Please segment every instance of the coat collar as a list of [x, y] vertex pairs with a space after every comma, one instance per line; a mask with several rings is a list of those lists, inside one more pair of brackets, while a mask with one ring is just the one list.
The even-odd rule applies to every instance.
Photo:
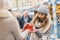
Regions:
[[[31, 21], [30, 20], [30, 16], [28, 14], [28, 18], [27, 22]], [[22, 16], [23, 22], [24, 20], [24, 16]]]
[[0, 18], [5, 18], [10, 17], [10, 12], [7, 10], [0, 10]]

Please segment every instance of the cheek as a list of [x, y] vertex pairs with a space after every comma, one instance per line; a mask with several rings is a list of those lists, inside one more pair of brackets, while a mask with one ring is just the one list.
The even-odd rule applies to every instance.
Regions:
[[39, 16], [39, 18], [44, 18], [46, 16]]
[[41, 15], [42, 18], [46, 17], [44, 16], [46, 15]]
[[39, 18], [42, 16], [38, 15]]

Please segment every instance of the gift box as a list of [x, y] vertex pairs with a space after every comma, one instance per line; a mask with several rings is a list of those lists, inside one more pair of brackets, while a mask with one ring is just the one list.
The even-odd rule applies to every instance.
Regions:
[[23, 29], [23, 31], [28, 29], [29, 31], [33, 31], [33, 25], [29, 23], [25, 25]]

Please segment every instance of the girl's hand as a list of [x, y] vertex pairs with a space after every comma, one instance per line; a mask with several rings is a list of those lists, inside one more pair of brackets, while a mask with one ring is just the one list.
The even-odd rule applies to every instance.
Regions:
[[24, 26], [23, 31], [28, 29], [29, 31], [33, 31], [33, 25], [29, 23], [26, 23]]
[[38, 31], [38, 29], [32, 29], [34, 30], [29, 32], [34, 33]]
[[25, 27], [21, 30], [23, 31], [27, 30], [31, 33], [34, 33], [38, 31], [38, 29], [34, 28], [33, 29], [33, 25], [29, 23], [27, 23], [23, 26]]

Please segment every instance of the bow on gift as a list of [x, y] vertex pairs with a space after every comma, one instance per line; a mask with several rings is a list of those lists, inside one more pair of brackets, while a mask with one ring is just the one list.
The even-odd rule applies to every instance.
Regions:
[[33, 25], [29, 23], [28, 23], [24, 25], [23, 31], [29, 29], [27, 30], [33, 31]]

